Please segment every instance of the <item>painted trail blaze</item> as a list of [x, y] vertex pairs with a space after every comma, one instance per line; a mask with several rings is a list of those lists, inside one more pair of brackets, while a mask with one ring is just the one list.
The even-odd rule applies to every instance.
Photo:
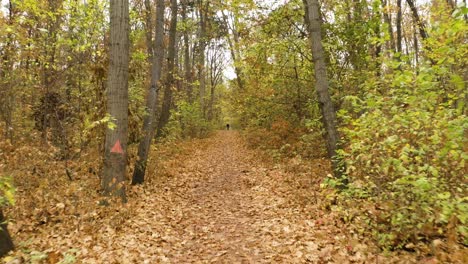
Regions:
[[113, 153], [125, 154], [124, 153], [124, 152], [121, 145], [120, 140], [117, 140], [113, 147], [112, 148], [110, 152]]

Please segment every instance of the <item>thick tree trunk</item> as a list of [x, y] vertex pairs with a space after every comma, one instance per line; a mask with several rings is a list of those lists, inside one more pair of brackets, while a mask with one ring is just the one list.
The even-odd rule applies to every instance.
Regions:
[[153, 46], [154, 54], [151, 69], [151, 80], [149, 90], [147, 97], [146, 106], [147, 114], [144, 118], [143, 127], [143, 137], [139, 143], [138, 154], [138, 159], [135, 165], [132, 183], [133, 185], [138, 184], [142, 184], [144, 181], [148, 156], [151, 143], [154, 136], [155, 124], [157, 113], [158, 99], [159, 91], [161, 87], [161, 76], [164, 54], [164, 0], [157, 0], [154, 47]]
[[111, 0], [110, 5], [110, 60], [108, 82], [108, 93], [107, 112], [114, 118], [113, 122], [117, 125], [114, 129], [107, 129], [106, 134], [104, 164], [102, 182], [102, 188], [105, 195], [118, 196], [125, 202], [126, 198], [124, 182], [125, 180], [127, 160], [127, 141], [128, 119], [128, 80], [129, 58], [129, 7], [128, 0]]
[[162, 107], [160, 119], [158, 124], [157, 137], [161, 136], [163, 131], [164, 126], [168, 123], [170, 116], [170, 112], [172, 105], [172, 94], [173, 88], [175, 84], [175, 77], [174, 79], [175, 71], [175, 61], [177, 45], [176, 39], [177, 27], [177, 0], [171, 0], [171, 17], [169, 37], [168, 63], [164, 95], [164, 99]]
[[[326, 136], [328, 155], [333, 161], [336, 154], [339, 137], [337, 129], [337, 123], [335, 110], [329, 91], [329, 84], [327, 76], [327, 71], [324, 52], [322, 43], [321, 28], [321, 23], [319, 13], [319, 5], [318, 0], [307, 0], [306, 10], [308, 13], [308, 21], [309, 25], [311, 49], [315, 68], [316, 90], [323, 118], [323, 122], [326, 132]], [[333, 162], [336, 177], [340, 176], [337, 164]]]
[[0, 257], [4, 256], [6, 254], [10, 251], [14, 249], [14, 245], [12, 241], [11, 237], [7, 229], [7, 225], [5, 222], [6, 219], [4, 217], [1, 208], [0, 209]]

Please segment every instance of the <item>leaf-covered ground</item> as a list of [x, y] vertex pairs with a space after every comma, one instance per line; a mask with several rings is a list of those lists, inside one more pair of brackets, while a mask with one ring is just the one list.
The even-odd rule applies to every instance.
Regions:
[[36, 164], [27, 163], [29, 151], [18, 149], [6, 154], [9, 162], [23, 168], [24, 176], [16, 175], [18, 184], [17, 204], [6, 212], [11, 219], [10, 230], [18, 247], [5, 261], [58, 263], [186, 263], [439, 263], [433, 258], [417, 259], [415, 254], [404, 253], [382, 254], [371, 244], [347, 232], [340, 219], [324, 207], [329, 202], [319, 188], [320, 181], [327, 175], [328, 164], [326, 160], [317, 159], [306, 164], [295, 159], [283, 164], [275, 164], [262, 158], [261, 153], [247, 148], [239, 134], [234, 131], [220, 131], [208, 139], [196, 140], [168, 146], [153, 151], [149, 166], [149, 174], [146, 185], [128, 188], [129, 202], [122, 206], [119, 202], [102, 205], [102, 199], [96, 191], [99, 187], [99, 179], [93, 166], [98, 166], [99, 160], [90, 161], [87, 165], [67, 164], [73, 171], [73, 182], [63, 175], [63, 164], [59, 162], [47, 164], [39, 160], [50, 160], [47, 153], [33, 152], [34, 157], [40, 157]]

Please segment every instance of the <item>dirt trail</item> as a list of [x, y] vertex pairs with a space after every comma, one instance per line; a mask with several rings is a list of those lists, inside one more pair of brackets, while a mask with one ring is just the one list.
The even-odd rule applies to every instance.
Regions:
[[[129, 203], [102, 203], [103, 197], [96, 191], [99, 187], [99, 179], [88, 166], [99, 166], [100, 161], [77, 163], [72, 183], [59, 173], [57, 161], [53, 166], [44, 166], [43, 169], [55, 168], [55, 174], [49, 172], [49, 177], [37, 177], [27, 173], [32, 168], [26, 167], [18, 172], [20, 176], [24, 174], [17, 189], [17, 206], [5, 212], [12, 220], [8, 226], [17, 246], [12, 258], [25, 259], [25, 263], [113, 263], [344, 263], [437, 263], [428, 258], [418, 262], [414, 254], [398, 252], [388, 257], [376, 249], [370, 238], [362, 242], [363, 236], [348, 232], [340, 214], [334, 212], [332, 203], [325, 193], [320, 190], [319, 185], [327, 173], [327, 160], [302, 161], [296, 157], [285, 163], [262, 162], [259, 151], [249, 149], [237, 131], [220, 131], [209, 138], [161, 145], [150, 154], [146, 183], [142, 186], [132, 186], [127, 189]], [[31, 151], [26, 149], [11, 156], [15, 164], [29, 164], [21, 160]], [[38, 151], [46, 161], [47, 153]], [[40, 167], [36, 162], [31, 165]]]
[[[10, 213], [15, 216], [15, 224], [10, 225], [15, 238], [22, 243], [17, 251], [17, 255], [24, 255], [21, 248], [40, 258], [46, 258], [48, 263], [56, 263], [61, 259], [76, 259], [78, 263], [351, 263], [376, 263], [371, 256], [364, 256], [371, 251], [345, 233], [340, 220], [330, 212], [322, 209], [325, 199], [316, 191], [318, 184], [327, 173], [325, 160], [309, 161], [309, 167], [294, 159], [286, 164], [263, 163], [258, 151], [248, 149], [237, 131], [219, 131], [210, 138], [185, 142], [153, 151], [149, 160], [147, 178], [144, 186], [128, 187], [128, 204], [113, 203], [109, 206], [99, 206], [100, 196], [94, 191], [100, 182], [92, 177], [70, 183], [67, 190], [56, 197], [51, 193], [26, 197], [30, 192], [23, 191], [20, 201], [24, 210]], [[40, 208], [34, 209], [33, 197], [37, 200], [47, 198]]]
[[[318, 227], [311, 214], [314, 210], [298, 204], [302, 198], [310, 195], [305, 188], [299, 197], [292, 183], [286, 183], [287, 177], [282, 170], [264, 167], [256, 152], [247, 149], [236, 131], [222, 131], [198, 146], [190, 154], [173, 161], [171, 175], [163, 188], [163, 193], [148, 195], [137, 205], [138, 211], [134, 217], [137, 221], [133, 222], [123, 230], [122, 244], [124, 248], [133, 247], [133, 243], [139, 243], [138, 250], [142, 259], [147, 259], [149, 263], [158, 262], [183, 263], [286, 263], [317, 262], [320, 258], [320, 239], [329, 236], [328, 231]], [[154, 242], [141, 243], [148, 240], [148, 233], [152, 236]], [[131, 263], [133, 254], [127, 256], [123, 256]], [[128, 238], [128, 233], [133, 233], [134, 238]], [[154, 192], [159, 192], [160, 186], [155, 188]]]

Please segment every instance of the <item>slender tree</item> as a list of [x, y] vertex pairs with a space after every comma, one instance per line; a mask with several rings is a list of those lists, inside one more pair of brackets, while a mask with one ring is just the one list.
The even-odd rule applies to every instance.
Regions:
[[419, 29], [419, 32], [421, 36], [423, 39], [424, 40], [428, 38], [428, 35], [426, 29], [425, 24], [420, 17], [416, 6], [414, 1], [412, 0], [406, 0], [412, 12], [413, 17], [414, 21], [417, 25]]
[[153, 52], [152, 37], [153, 39], [152, 22], [152, 15], [151, 4], [150, 0], [144, 0], [145, 12], [145, 33], [148, 59], [150, 63], [152, 60]]
[[199, 21], [198, 44], [198, 65], [199, 91], [199, 95], [200, 105], [203, 115], [205, 112], [205, 93], [206, 87], [205, 64], [205, 56], [207, 32], [207, 9], [209, 2], [204, 2], [203, 0], [199, 0], [198, 3], [199, 7], [198, 12], [199, 10]]
[[190, 58], [190, 47], [189, 32], [187, 14], [187, 8], [188, 4], [187, 0], [182, 0], [182, 18], [184, 25], [183, 37], [184, 49], [184, 69], [185, 87], [185, 91], [187, 94], [189, 102], [192, 102], [193, 98], [193, 93], [192, 88], [193, 90], [192, 81], [192, 72]]
[[388, 32], [389, 36], [390, 48], [392, 51], [392, 52], [396, 52], [395, 49], [395, 44], [393, 32], [392, 23], [392, 19], [390, 10], [388, 0], [383, 0], [382, 2], [383, 14], [384, 20], [387, 25]]
[[166, 79], [164, 93], [164, 98], [160, 118], [158, 125], [157, 136], [161, 136], [164, 127], [169, 120], [170, 116], [170, 112], [172, 104], [172, 94], [173, 88], [175, 84], [175, 77], [174, 79], [176, 69], [175, 65], [175, 61], [177, 45], [176, 37], [177, 29], [177, 8], [178, 10], [177, 0], [171, 0], [171, 18], [169, 34], [168, 54], [168, 58]]
[[[242, 90], [244, 89], [242, 71], [239, 66], [241, 58], [240, 59], [239, 44], [239, 34], [236, 28], [236, 23], [237, 19], [233, 18], [232, 20], [234, 20], [231, 26], [228, 16], [223, 9], [221, 11], [223, 17], [223, 21], [227, 31], [226, 39], [229, 46], [230, 53], [232, 58], [236, 75], [236, 79], [238, 87]], [[230, 38], [232, 34], [232, 39]]]
[[161, 76], [164, 54], [164, 0], [157, 0], [156, 12], [155, 35], [153, 50], [154, 50], [151, 69], [151, 80], [146, 103], [146, 115], [143, 122], [143, 136], [139, 144], [138, 153], [138, 159], [135, 166], [132, 182], [133, 185], [138, 184], [142, 184], [144, 181], [149, 150], [154, 135], [157, 111], [159, 91], [161, 87]]
[[397, 0], [397, 9], [396, 28], [397, 39], [396, 40], [396, 48], [397, 52], [399, 52], [401, 57], [403, 51], [402, 46], [402, 37], [403, 39], [402, 32], [402, 3], [401, 5], [402, 0]]
[[338, 167], [334, 158], [336, 154], [339, 137], [337, 129], [337, 123], [335, 110], [329, 91], [329, 83], [327, 75], [327, 71], [324, 51], [322, 43], [320, 11], [318, 0], [304, 0], [305, 8], [308, 18], [305, 22], [309, 24], [308, 26], [310, 34], [309, 38], [311, 46], [315, 72], [316, 90], [322, 115], [322, 120], [325, 128], [328, 156], [334, 160], [333, 165], [335, 173], [335, 176], [339, 176]]
[[113, 129], [108, 128], [106, 132], [104, 164], [102, 182], [102, 188], [105, 195], [119, 196], [125, 202], [126, 198], [124, 182], [126, 173], [127, 155], [128, 106], [128, 85], [129, 63], [129, 7], [128, 0], [110, 0], [110, 60], [108, 82], [108, 94], [107, 110], [114, 120], [116, 127]]

